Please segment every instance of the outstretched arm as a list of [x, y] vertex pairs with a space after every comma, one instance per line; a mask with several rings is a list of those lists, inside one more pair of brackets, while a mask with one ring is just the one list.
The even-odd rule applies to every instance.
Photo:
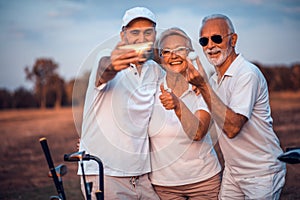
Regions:
[[125, 45], [125, 43], [120, 41], [112, 52], [110, 58], [109, 56], [103, 57], [100, 60], [98, 64], [97, 75], [96, 74], [95, 86], [97, 87], [104, 83], [108, 82], [109, 81], [115, 77], [118, 72], [127, 68], [130, 66], [130, 63], [144, 62], [147, 58], [142, 57], [139, 53], [132, 49], [122, 49], [118, 47]]

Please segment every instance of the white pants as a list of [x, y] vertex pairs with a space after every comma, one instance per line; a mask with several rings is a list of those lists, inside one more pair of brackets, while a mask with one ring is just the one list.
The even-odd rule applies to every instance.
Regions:
[[286, 170], [284, 169], [276, 173], [268, 174], [260, 176], [238, 177], [233, 177], [225, 168], [223, 175], [219, 197], [220, 200], [239, 200], [243, 199], [248, 200], [252, 199], [259, 200], [279, 200], [281, 191], [285, 183], [285, 178]]

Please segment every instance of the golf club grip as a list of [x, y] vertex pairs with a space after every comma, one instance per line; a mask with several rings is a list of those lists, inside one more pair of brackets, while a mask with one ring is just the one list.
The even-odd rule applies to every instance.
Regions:
[[[71, 156], [75, 153], [71, 153], [69, 154], [64, 154], [64, 161], [69, 162], [77, 162], [81, 160], [77, 157], [73, 157]], [[85, 154], [82, 158], [82, 160], [87, 161], [91, 160], [90, 159], [90, 155], [89, 154]]]
[[64, 154], [64, 161], [71, 162], [77, 162], [80, 160], [77, 158], [72, 158], [71, 155], [73, 154]]
[[98, 191], [95, 192], [96, 198], [98, 200], [104, 200], [104, 195], [103, 191], [96, 190]]
[[41, 145], [45, 155], [50, 171], [52, 169], [54, 169], [54, 165], [53, 162], [49, 149], [47, 142], [47, 139], [45, 138], [41, 138], [40, 141]]
[[50, 171], [52, 175], [56, 189], [60, 197], [64, 200], [66, 199], [65, 196], [64, 191], [62, 189], [59, 181], [56, 172], [51, 155], [49, 149], [46, 138], [41, 138], [40, 141], [41, 145], [45, 155], [49, 168]]

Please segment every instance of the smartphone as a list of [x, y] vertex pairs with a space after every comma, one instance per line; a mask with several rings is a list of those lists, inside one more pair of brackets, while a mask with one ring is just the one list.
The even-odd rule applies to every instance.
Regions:
[[145, 58], [149, 59], [152, 54], [153, 50], [152, 48], [153, 42], [145, 42], [147, 43], [141, 43], [127, 45], [121, 46], [120, 45], [119, 49], [132, 49], [136, 51], [137, 53]]

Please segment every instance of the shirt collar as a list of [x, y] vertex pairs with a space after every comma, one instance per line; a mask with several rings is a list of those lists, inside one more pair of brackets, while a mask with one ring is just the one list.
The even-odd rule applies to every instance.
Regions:
[[[238, 55], [234, 61], [233, 61], [229, 67], [225, 72], [220, 82], [221, 83], [224, 78], [224, 77], [228, 76], [230, 77], [234, 76], [234, 75], [238, 69], [240, 67], [238, 67], [243, 61], [243, 56], [240, 54], [238, 54]], [[215, 72], [212, 77], [212, 78], [216, 83], [218, 79], [217, 73]]]
[[227, 76], [233, 76], [235, 74], [243, 60], [243, 58], [241, 54], [238, 54], [238, 55], [234, 61], [232, 62], [230, 66], [226, 71], [224, 75]]

